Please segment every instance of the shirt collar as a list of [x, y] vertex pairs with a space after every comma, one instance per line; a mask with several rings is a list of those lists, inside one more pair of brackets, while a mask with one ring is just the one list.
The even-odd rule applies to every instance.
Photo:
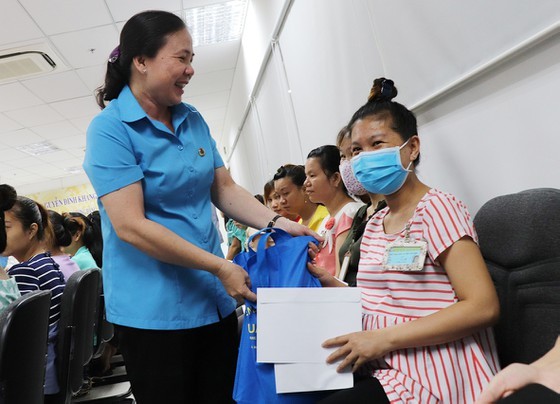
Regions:
[[[140, 120], [143, 118], [149, 118], [133, 94], [129, 86], [125, 84], [118, 97], [118, 101], [121, 106], [120, 111], [121, 119], [125, 122], [132, 122]], [[191, 111], [184, 103], [180, 103], [180, 104], [173, 106], [171, 110], [172, 114], [172, 122], [176, 128], [183, 122]]]

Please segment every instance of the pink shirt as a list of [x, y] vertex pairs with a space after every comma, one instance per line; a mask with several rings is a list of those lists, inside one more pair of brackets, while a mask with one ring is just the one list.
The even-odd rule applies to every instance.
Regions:
[[316, 258], [317, 266], [326, 269], [331, 275], [335, 275], [336, 271], [336, 261], [338, 256], [338, 252], [336, 248], [336, 240], [339, 235], [349, 230], [351, 226], [356, 213], [363, 203], [359, 202], [349, 202], [338, 212], [334, 218], [329, 215], [324, 218], [319, 227], [317, 232], [325, 238], [322, 248]]

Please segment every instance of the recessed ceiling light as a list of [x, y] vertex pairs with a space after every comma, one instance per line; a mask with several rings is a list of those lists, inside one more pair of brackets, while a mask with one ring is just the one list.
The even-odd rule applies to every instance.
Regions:
[[35, 156], [39, 156], [50, 153], [55, 152], [60, 150], [59, 148], [49, 142], [45, 141], [46, 142], [34, 143], [17, 147], [16, 149], [25, 153]]
[[83, 168], [80, 166], [75, 166], [71, 167], [68, 167], [63, 170], [67, 172], [70, 174], [79, 174], [84, 172]]
[[239, 39], [241, 35], [246, 13], [247, 5], [247, 0], [234, 0], [226, 2], [188, 9], [185, 10], [185, 19], [188, 27], [193, 39], [193, 46], [207, 45]]

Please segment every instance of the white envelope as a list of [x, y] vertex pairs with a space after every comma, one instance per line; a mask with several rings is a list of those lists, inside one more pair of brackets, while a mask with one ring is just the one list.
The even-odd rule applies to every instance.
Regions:
[[337, 364], [327, 364], [326, 359], [336, 348], [325, 349], [321, 345], [325, 340], [341, 335], [362, 330], [361, 319], [361, 291], [356, 288], [258, 288], [257, 293], [257, 362], [275, 363], [277, 393], [336, 389], [353, 387], [352, 372], [336, 373]]

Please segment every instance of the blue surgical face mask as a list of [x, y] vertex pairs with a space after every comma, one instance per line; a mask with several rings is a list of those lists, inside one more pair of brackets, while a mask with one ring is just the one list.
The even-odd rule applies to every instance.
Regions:
[[394, 147], [361, 153], [351, 159], [352, 168], [356, 178], [364, 187], [368, 192], [383, 195], [389, 195], [398, 191], [404, 183], [410, 170], [411, 162], [406, 169], [402, 166], [400, 155], [400, 150], [408, 143], [408, 139], [404, 144], [399, 147]]

